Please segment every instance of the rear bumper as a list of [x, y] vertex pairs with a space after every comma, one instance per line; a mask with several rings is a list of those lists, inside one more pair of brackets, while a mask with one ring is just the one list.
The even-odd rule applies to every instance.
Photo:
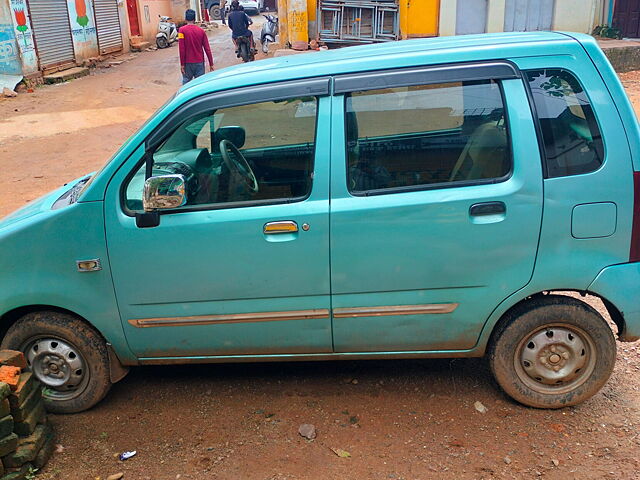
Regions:
[[608, 267], [602, 270], [588, 288], [589, 292], [599, 295], [615, 306], [620, 312], [624, 321], [624, 327], [619, 334], [619, 339], [623, 341], [632, 342], [640, 339], [640, 263], [629, 263]]

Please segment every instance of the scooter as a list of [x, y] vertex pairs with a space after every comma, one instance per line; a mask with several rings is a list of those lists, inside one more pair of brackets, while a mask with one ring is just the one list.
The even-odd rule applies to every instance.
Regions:
[[279, 30], [278, 22], [278, 18], [272, 15], [263, 15], [267, 20], [262, 26], [260, 37], [260, 41], [262, 46], [262, 50], [266, 55], [269, 51], [268, 44], [274, 42]]
[[159, 20], [158, 32], [156, 36], [156, 44], [158, 48], [166, 48], [170, 46], [177, 40], [178, 32], [175, 23], [171, 21], [171, 17], [167, 16], [163, 16], [159, 15], [160, 21]]

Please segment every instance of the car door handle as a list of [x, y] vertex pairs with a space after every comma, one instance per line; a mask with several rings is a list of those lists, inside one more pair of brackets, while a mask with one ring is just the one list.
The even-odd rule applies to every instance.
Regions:
[[492, 202], [488, 202], [478, 203], [471, 206], [469, 210], [469, 215], [473, 217], [489, 215], [504, 214], [506, 213], [506, 206], [503, 202], [497, 201]]
[[275, 221], [266, 223], [263, 228], [263, 232], [265, 235], [289, 233], [294, 233], [298, 232], [298, 226], [296, 222], [292, 221]]

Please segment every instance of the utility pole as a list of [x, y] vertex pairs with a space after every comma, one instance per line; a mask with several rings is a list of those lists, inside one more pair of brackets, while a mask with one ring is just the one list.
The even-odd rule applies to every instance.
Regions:
[[281, 48], [288, 48], [289, 44], [288, 19], [288, 0], [278, 0], [277, 9], [278, 7], [279, 34], [279, 43], [281, 46]]

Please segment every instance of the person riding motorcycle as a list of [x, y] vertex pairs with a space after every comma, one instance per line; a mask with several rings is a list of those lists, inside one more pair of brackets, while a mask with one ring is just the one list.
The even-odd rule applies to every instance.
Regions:
[[228, 16], [227, 20], [227, 24], [232, 30], [232, 39], [236, 48], [236, 53], [238, 50], [237, 38], [244, 37], [248, 37], [250, 41], [251, 49], [256, 52], [253, 35], [249, 27], [252, 23], [251, 21], [237, 0], [233, 0], [231, 4], [231, 11]]

